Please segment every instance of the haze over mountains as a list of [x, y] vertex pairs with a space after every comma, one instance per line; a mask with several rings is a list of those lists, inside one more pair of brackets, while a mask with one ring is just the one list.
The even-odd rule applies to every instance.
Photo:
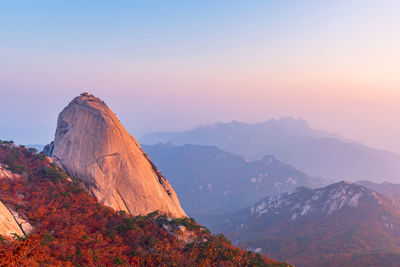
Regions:
[[231, 1], [227, 0], [177, 1], [32, 1], [0, 1], [0, 267], [369, 267], [400, 267], [400, 124], [396, 121], [400, 114], [400, 1]]
[[[398, 185], [387, 182], [379, 184], [364, 180], [357, 183], [341, 182], [326, 186], [327, 180], [307, 174], [272, 155], [261, 152], [268, 149], [281, 155], [287, 155], [301, 163], [312, 159], [321, 164], [331, 161], [334, 153], [336, 160], [328, 168], [340, 167], [348, 160], [347, 167], [361, 175], [360, 166], [368, 170], [373, 167], [364, 164], [396, 164], [381, 155], [395, 160], [398, 155], [373, 149], [322, 131], [310, 129], [304, 121], [287, 118], [254, 125], [235, 122], [202, 127], [185, 133], [169, 134], [184, 143], [194, 139], [231, 146], [238, 151], [244, 147], [246, 153], [257, 152], [261, 159], [249, 160], [244, 156], [225, 151], [216, 146], [192, 144], [177, 145], [160, 143], [140, 146], [127, 132], [113, 112], [98, 98], [85, 93], [77, 97], [60, 113], [54, 141], [43, 150], [51, 159], [21, 147], [16, 147], [10, 142], [2, 142], [0, 149], [0, 197], [0, 232], [11, 237], [13, 231], [25, 236], [24, 226], [28, 225], [37, 241], [34, 246], [43, 246], [38, 231], [53, 231], [55, 239], [64, 244], [73, 233], [76, 225], [85, 230], [77, 236], [88, 236], [92, 225], [101, 222], [91, 239], [100, 234], [105, 242], [104, 248], [107, 255], [113, 236], [118, 235], [119, 245], [137, 249], [136, 238], [140, 244], [141, 256], [128, 250], [118, 256], [122, 262], [153, 261], [154, 253], [163, 253], [159, 263], [164, 262], [164, 257], [180, 256], [172, 261], [181, 264], [191, 262], [193, 266], [200, 263], [222, 262], [238, 264], [287, 266], [253, 254], [248, 254], [231, 246], [224, 238], [211, 236], [207, 229], [185, 216], [193, 216], [216, 233], [228, 234], [236, 244], [258, 253], [299, 266], [394, 266], [400, 259], [400, 204], [397, 199]], [[76, 263], [93, 260], [91, 254], [81, 257], [79, 253], [72, 259]], [[110, 208], [102, 218], [96, 217], [104, 208], [102, 204], [121, 212], [116, 215]], [[76, 238], [71, 242], [85, 250], [92, 247]], [[154, 234], [161, 250], [152, 250], [154, 243], [147, 240]], [[52, 246], [51, 260], [59, 260], [58, 247]], [[177, 245], [175, 251], [164, 249], [171, 242]], [[67, 217], [68, 225], [60, 225], [61, 216]], [[104, 257], [101, 261], [111, 263], [116, 259]], [[188, 255], [188, 251], [212, 258]], [[306, 161], [300, 161], [301, 152], [305, 155]], [[110, 240], [104, 237], [111, 232]], [[75, 213], [68, 209], [72, 205]], [[161, 172], [167, 176], [170, 184]]]
[[[143, 146], [171, 180], [183, 197], [182, 202], [197, 218], [214, 232], [230, 235], [233, 241], [246, 248], [298, 266], [396, 266], [400, 259], [400, 205], [396, 197], [398, 189], [395, 184], [387, 182], [379, 184], [373, 182], [398, 181], [400, 172], [400, 156], [394, 153], [375, 149], [337, 135], [310, 128], [304, 120], [284, 118], [257, 124], [249, 124], [237, 122], [215, 124], [203, 126], [187, 131], [174, 133], [153, 133], [145, 135], [140, 139], [142, 143], [152, 144]], [[327, 184], [325, 179], [309, 177], [321, 177], [331, 180], [363, 180], [358, 183], [366, 186], [345, 182], [341, 182], [316, 189], [310, 187]], [[242, 209], [246, 202], [256, 198], [261, 199]], [[224, 202], [235, 205], [218, 208]], [[237, 193], [227, 198], [234, 187]], [[213, 213], [210, 207], [217, 208]]]
[[356, 183], [375, 191], [386, 195], [398, 198], [400, 198], [400, 184], [397, 184], [388, 182], [376, 183], [371, 182], [369, 181], [363, 180], [361, 181], [357, 181]]
[[212, 214], [229, 212], [251, 204], [268, 195], [274, 195], [293, 190], [299, 186], [315, 187], [324, 183], [320, 179], [312, 178], [290, 166], [277, 160], [272, 156], [266, 156], [261, 160], [248, 162], [243, 157], [218, 149], [217, 147], [193, 145], [175, 146], [171, 144], [159, 144], [155, 145], [141, 145], [158, 167], [166, 176], [176, 191], [183, 207], [188, 214], [196, 218], [200, 214]]
[[272, 155], [281, 161], [287, 163], [313, 177], [321, 177], [332, 180], [348, 180], [352, 181], [361, 180], [370, 180], [375, 182], [392, 181], [400, 181], [400, 156], [391, 152], [374, 149], [364, 145], [327, 132], [310, 128], [306, 121], [288, 117], [277, 120], [271, 120], [261, 123], [251, 124], [234, 121], [229, 123], [218, 123], [202, 126], [182, 132], [159, 132], [146, 134], [139, 141], [144, 144], [171, 143], [177, 145], [192, 144], [216, 146], [223, 150], [244, 156], [250, 160], [261, 159], [266, 155]]
[[320, 189], [311, 189], [300, 187], [292, 192], [264, 198], [247, 208], [222, 216], [208, 217], [207, 225], [214, 231], [229, 234], [236, 232], [231, 238], [247, 248], [299, 266], [397, 266], [400, 258], [400, 203], [396, 200], [359, 185], [346, 182], [340, 182]]

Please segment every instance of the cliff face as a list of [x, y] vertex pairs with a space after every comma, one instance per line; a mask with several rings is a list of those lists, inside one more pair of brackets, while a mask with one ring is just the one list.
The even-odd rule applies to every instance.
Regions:
[[182, 217], [186, 216], [173, 189], [165, 178], [161, 174], [140, 147], [138, 143], [126, 130], [119, 121], [115, 114], [109, 109], [103, 101], [93, 96], [85, 93], [75, 98], [60, 114], [58, 119], [54, 142], [50, 145], [46, 146], [45, 151], [54, 161], [71, 175], [83, 181], [98, 200], [117, 210], [124, 210], [134, 215], [145, 214], [158, 210], [162, 213], [172, 217]]
[[1, 235], [5, 235], [12, 236], [13, 233], [17, 234], [23, 237], [23, 233], [20, 227], [15, 219], [12, 214], [2, 202], [0, 200], [0, 233]]
[[[29, 223], [25, 222], [24, 220], [19, 217], [18, 213], [7, 208], [1, 200], [0, 203], [0, 234], [2, 235], [13, 236], [13, 234], [17, 234], [22, 237], [25, 233], [29, 233], [32, 229]], [[12, 180], [16, 177], [20, 177], [18, 175], [14, 174], [8, 170], [7, 171], [7, 166], [0, 163], [0, 180], [4, 179], [8, 179]]]

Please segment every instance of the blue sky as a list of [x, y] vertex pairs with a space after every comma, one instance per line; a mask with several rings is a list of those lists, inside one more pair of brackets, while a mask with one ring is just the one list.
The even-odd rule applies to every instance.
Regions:
[[3, 101], [0, 110], [0, 139], [12, 139], [22, 143], [46, 143], [52, 139], [58, 113], [75, 96], [86, 90], [105, 100], [116, 113], [129, 131], [137, 136], [149, 131], [185, 129], [199, 124], [220, 121], [240, 120], [254, 122], [290, 115], [308, 120], [312, 126], [339, 133], [374, 146], [400, 152], [400, 127], [392, 123], [400, 114], [398, 103], [400, 99], [400, 34], [399, 1], [217, 1], [0, 1], [0, 90]]

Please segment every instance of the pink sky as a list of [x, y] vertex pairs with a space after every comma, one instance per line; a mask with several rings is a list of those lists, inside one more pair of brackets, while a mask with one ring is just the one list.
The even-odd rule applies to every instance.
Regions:
[[0, 44], [0, 88], [3, 102], [0, 108], [0, 139], [13, 139], [22, 143], [46, 143], [52, 138], [58, 113], [73, 97], [86, 90], [105, 100], [121, 119], [127, 129], [137, 136], [149, 131], [186, 129], [200, 124], [234, 120], [256, 122], [287, 116], [306, 119], [313, 127], [327, 130], [365, 143], [374, 147], [400, 152], [400, 124], [396, 121], [400, 116], [400, 19], [398, 12], [400, 5], [398, 1], [301, 1], [294, 3], [287, 1], [256, 1], [250, 4], [239, 1], [159, 4], [155, 10], [152, 4], [109, 4], [105, 2], [94, 7], [87, 3], [65, 3], [21, 5], [3, 4], [0, 10], [0, 33], [3, 38]]

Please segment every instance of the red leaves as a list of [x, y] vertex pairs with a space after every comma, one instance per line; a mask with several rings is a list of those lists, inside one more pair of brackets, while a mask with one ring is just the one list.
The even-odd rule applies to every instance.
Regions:
[[[0, 162], [10, 162], [25, 172], [24, 178], [0, 181], [0, 198], [8, 206], [14, 209], [18, 208], [18, 213], [34, 226], [34, 232], [23, 240], [7, 241], [0, 245], [0, 266], [33, 266], [37, 265], [66, 266], [113, 266], [117, 265], [150, 266], [170, 265], [199, 266], [219, 265], [223, 266], [254, 265], [264, 261], [256, 262], [256, 256], [252, 254], [231, 246], [225, 238], [212, 236], [201, 228], [192, 220], [175, 219], [169, 222], [165, 216], [156, 217], [155, 213], [144, 216], [131, 217], [123, 213], [118, 213], [111, 209], [100, 204], [75, 180], [69, 179], [65, 173], [52, 164], [43, 156], [29, 152], [25, 148], [0, 145]], [[197, 236], [197, 240], [191, 244], [186, 244], [173, 235], [162, 228], [163, 223], [183, 225]]]

